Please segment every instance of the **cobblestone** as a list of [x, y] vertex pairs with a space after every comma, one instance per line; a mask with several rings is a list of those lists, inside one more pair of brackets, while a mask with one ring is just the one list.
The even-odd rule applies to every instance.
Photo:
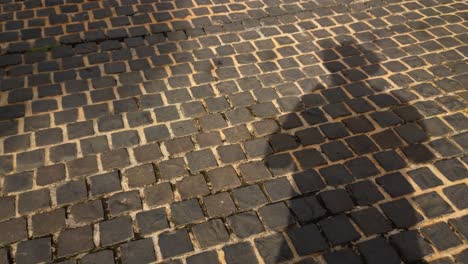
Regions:
[[360, 1], [286, 0], [231, 1], [215, 0], [152, 1], [21, 1], [3, 0], [0, 6], [0, 186], [0, 263], [272, 263], [464, 263], [467, 256], [467, 120], [466, 14], [467, 4], [457, 0]]
[[93, 231], [91, 226], [85, 226], [81, 227], [72, 229], [66, 229], [61, 232], [58, 238], [58, 243], [57, 252], [58, 256], [63, 256], [72, 255], [77, 253], [89, 251], [90, 249], [94, 248], [93, 237]]
[[193, 250], [193, 246], [186, 230], [182, 229], [173, 233], [165, 233], [160, 235], [159, 240], [159, 244], [161, 252], [164, 257], [170, 257], [179, 255]]
[[90, 201], [82, 204], [78, 204], [74, 205], [70, 208], [70, 215], [72, 216], [74, 223], [79, 224], [85, 223], [89, 223], [101, 220], [104, 218], [104, 211], [103, 206], [101, 200], [93, 200], [95, 201]]
[[95, 262], [106, 263], [112, 263], [114, 260], [114, 256], [112, 251], [110, 250], [103, 250], [94, 253], [88, 254], [81, 259], [82, 262], [85, 263], [91, 263]]
[[153, 247], [153, 243], [151, 239], [142, 239], [140, 240], [132, 241], [122, 245], [121, 247], [122, 255], [122, 263], [146, 263], [154, 261], [156, 257]]
[[18, 243], [17, 256], [17, 261], [23, 263], [31, 263], [46, 262], [51, 260], [52, 258], [51, 246], [51, 242], [50, 238], [40, 238], [36, 239], [30, 240]]
[[360, 251], [364, 259], [369, 263], [396, 263], [401, 262], [400, 258], [398, 254], [394, 248], [392, 248], [390, 244], [384, 239], [380, 237], [378, 237], [358, 244], [359, 251]]
[[129, 216], [123, 216], [100, 222], [99, 226], [100, 230], [100, 241], [103, 246], [107, 246], [131, 239], [133, 237], [132, 220]]

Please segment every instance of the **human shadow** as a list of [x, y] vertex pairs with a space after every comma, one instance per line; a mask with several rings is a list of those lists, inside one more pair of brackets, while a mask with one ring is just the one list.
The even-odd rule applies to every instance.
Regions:
[[[337, 36], [340, 42], [319, 37], [320, 49], [309, 55], [316, 48], [311, 41], [299, 44], [307, 55], [296, 56], [289, 45], [275, 54], [275, 43], [255, 42], [256, 49], [250, 43], [262, 37], [255, 32], [272, 21], [246, 21], [250, 32], [236, 34], [239, 23], [226, 23], [226, 31], [233, 34], [219, 36], [223, 43], [240, 43], [239, 34], [247, 43], [221, 46], [217, 36], [222, 25], [205, 25], [201, 18], [200, 28], [184, 28], [189, 24], [180, 17], [171, 24], [174, 32], [164, 23], [152, 24], [149, 31], [142, 26], [129, 27], [128, 19], [144, 25], [148, 15], [120, 7], [122, 13], [111, 19], [119, 27], [106, 31], [106, 36], [95, 30], [84, 33], [84, 40], [76, 34], [66, 36], [58, 42], [24, 52], [24, 60], [42, 64], [40, 74], [28, 74], [29, 67], [20, 66], [1, 73], [9, 76], [0, 82], [0, 90], [8, 90], [8, 104], [0, 113], [0, 134], [10, 136], [18, 132], [16, 118], [25, 118], [29, 132], [47, 134], [50, 121], [75, 141], [71, 145], [60, 140], [35, 145], [39, 152], [55, 157], [48, 164], [44, 159], [13, 167], [12, 155], [0, 157], [0, 165], [7, 172], [34, 169], [52, 163], [66, 163], [68, 175], [72, 177], [98, 173], [98, 167], [84, 166], [81, 173], [78, 162], [100, 158], [104, 171], [119, 170], [115, 178], [129, 179], [127, 149], [150, 171], [135, 187], [157, 190], [153, 196], [172, 206], [173, 191], [182, 197], [180, 180], [201, 169], [216, 168], [218, 164], [214, 157], [203, 168], [193, 169], [185, 164], [184, 157], [196, 148], [211, 149], [231, 142], [215, 136], [225, 125], [249, 123], [253, 119], [235, 116], [238, 112], [250, 116], [248, 111], [226, 113], [233, 108], [256, 103], [254, 98], [239, 91], [250, 90], [261, 103], [250, 107], [251, 112], [267, 115], [270, 109], [261, 104], [274, 102], [286, 114], [268, 119], [280, 127], [257, 136], [267, 142], [255, 151], [263, 155], [272, 177], [255, 162], [251, 166], [239, 164], [253, 171], [249, 182], [241, 167], [239, 173], [248, 184], [257, 180], [271, 203], [256, 209], [263, 223], [255, 222], [256, 212], [242, 212], [240, 217], [248, 222], [244, 229], [219, 238], [223, 243], [236, 236], [242, 239], [253, 233], [262, 235], [234, 245], [224, 244], [224, 263], [257, 262], [255, 254], [241, 256], [240, 252], [253, 252], [251, 243], [265, 263], [294, 262], [299, 255], [300, 263], [315, 263], [320, 254], [327, 263], [415, 263], [436, 251], [426, 242], [442, 232], [446, 239], [444, 248], [454, 248], [460, 240], [445, 220], [417, 231], [420, 222], [451, 214], [455, 208], [440, 197], [442, 184], [462, 180], [467, 176], [466, 167], [456, 158], [462, 152], [446, 147], [447, 142], [437, 141], [444, 159], [440, 161], [426, 146], [431, 136], [439, 137], [454, 132], [444, 122], [432, 117], [446, 111], [428, 101], [415, 103], [417, 96], [405, 87], [414, 80], [400, 72], [409, 71], [408, 67], [379, 53], [372, 43], [359, 44], [350, 36]], [[274, 90], [266, 79], [270, 71], [276, 73], [276, 63], [284, 69], [277, 91], [283, 98], [258, 99], [261, 92]], [[167, 230], [169, 235], [185, 233], [186, 251], [193, 251], [188, 232], [198, 241], [191, 224], [198, 224], [198, 218], [187, 226], [187, 232], [177, 233]], [[206, 206], [208, 186], [198, 174], [202, 186], [196, 195], [201, 207]], [[257, 186], [242, 186], [263, 198], [252, 202], [254, 208], [267, 200]], [[111, 262], [130, 247], [115, 248], [107, 256]], [[9, 91], [24, 86], [24, 80], [36, 87], [38, 98], [33, 97], [32, 88]], [[437, 88], [418, 86], [418, 92], [431, 96]], [[231, 170], [234, 180], [226, 185], [241, 186], [236, 171]], [[213, 261], [204, 263], [219, 263], [218, 253], [205, 251]], [[301, 67], [288, 67], [287, 63], [299, 57]], [[220, 114], [201, 125], [201, 118], [212, 113]], [[260, 69], [268, 74], [250, 79], [256, 69], [259, 75]], [[156, 4], [155, 8], [172, 5], [169, 0]], [[60, 65], [45, 63], [48, 56], [58, 61]], [[281, 45], [289, 43], [287, 38], [274, 38]], [[236, 211], [234, 203], [226, 203], [225, 209]], [[166, 263], [190, 263], [186, 260], [174, 259]], [[145, 196], [148, 206], [160, 206]], [[32, 119], [24, 106], [31, 103]], [[218, 11], [235, 14], [228, 9], [217, 7]], [[232, 141], [244, 143], [243, 134]], [[11, 57], [16, 65], [20, 63], [17, 54]], [[215, 186], [210, 176], [205, 173], [206, 181]], [[0, 250], [13, 253], [15, 246]], [[177, 5], [188, 5], [191, 1], [178, 1]], [[235, 191], [229, 186], [225, 189], [233, 196]], [[269, 40], [268, 34], [270, 27], [261, 34]], [[232, 230], [231, 219], [223, 222]], [[159, 150], [161, 144], [166, 149], [164, 156]], [[214, 226], [223, 228], [217, 218]], [[262, 223], [270, 230], [264, 234]], [[145, 252], [152, 255], [151, 244]], [[150, 145], [152, 154], [144, 153]], [[308, 37], [290, 33], [300, 39]], [[165, 250], [174, 250], [171, 243]], [[101, 158], [115, 156], [111, 161]], [[188, 187], [197, 192], [195, 184]], [[266, 1], [273, 6], [278, 1]], [[30, 150], [29, 145], [19, 151]], [[231, 8], [240, 8], [237, 2]], [[188, 12], [176, 12], [182, 16]]]
[[[424, 103], [414, 106], [411, 102], [414, 94], [405, 89], [395, 89], [384, 77], [390, 73], [390, 65], [386, 64], [387, 71], [381, 64], [383, 57], [364, 46], [356, 43], [351, 38], [338, 44], [333, 43], [316, 54], [323, 68], [306, 69], [314, 72], [318, 77], [309, 79], [302, 85], [304, 94], [299, 100], [284, 101], [281, 107], [290, 109], [291, 113], [275, 118], [281, 127], [267, 137], [270, 144], [265, 150], [265, 163], [275, 179], [263, 184], [267, 193], [274, 185], [276, 192], [275, 217], [284, 218], [273, 221], [267, 210], [258, 210], [262, 219], [280, 224], [270, 227], [285, 232], [270, 236], [270, 240], [256, 240], [257, 246], [266, 263], [290, 262], [293, 258], [292, 247], [302, 257], [325, 252], [323, 258], [328, 263], [415, 263], [436, 252], [415, 228], [423, 220], [452, 213], [450, 206], [435, 191], [416, 196], [416, 187], [425, 190], [442, 185], [442, 181], [425, 164], [434, 164], [436, 157], [423, 143], [446, 127], [423, 118], [440, 113], [443, 109], [424, 107]], [[463, 165], [457, 160], [453, 165], [459, 169], [460, 176], [448, 176], [450, 181], [462, 180], [467, 175]], [[445, 222], [434, 228], [422, 228], [425, 238], [433, 236], [437, 228], [444, 229], [449, 228]], [[448, 169], [440, 162], [435, 165], [444, 174]], [[297, 263], [316, 263], [313, 258], [306, 258]], [[431, 208], [429, 199], [438, 205], [437, 209]], [[294, 106], [285, 103], [299, 101]], [[452, 233], [454, 241], [461, 241]], [[280, 199], [291, 199], [284, 202]]]

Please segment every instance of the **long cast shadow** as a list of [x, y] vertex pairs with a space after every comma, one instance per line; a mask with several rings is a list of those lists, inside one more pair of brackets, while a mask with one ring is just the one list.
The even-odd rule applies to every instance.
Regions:
[[[432, 249], [419, 233], [410, 229], [425, 219], [413, 206], [414, 200], [410, 203], [411, 195], [415, 190], [404, 174], [413, 164], [430, 163], [436, 157], [421, 143], [429, 140], [428, 130], [423, 123], [417, 123], [423, 116], [416, 107], [405, 103], [404, 98], [411, 95], [401, 92], [398, 99], [388, 91], [392, 86], [383, 78], [387, 73], [381, 65], [379, 55], [352, 41], [344, 41], [338, 45], [332, 44], [327, 48], [316, 53], [326, 72], [320, 73], [321, 69], [315, 68], [321, 79], [311, 80], [307, 87], [308, 91], [292, 109], [297, 111], [277, 119], [282, 127], [268, 138], [273, 149], [267, 148], [264, 153], [280, 152], [266, 157], [266, 163], [275, 178], [279, 198], [298, 196], [299, 191], [301, 196], [286, 202], [286, 206], [281, 202], [269, 207], [286, 219], [275, 219], [272, 229], [290, 226], [285, 233], [301, 257], [325, 251], [324, 259], [328, 263], [408, 263], [414, 263], [433, 253]], [[277, 247], [276, 253], [265, 258], [266, 263], [277, 263], [291, 260], [294, 254], [282, 234], [271, 236], [271, 242], [257, 241], [259, 250], [262, 255], [262, 248]], [[409, 173], [426, 181], [441, 182], [429, 169], [423, 167]], [[297, 188], [292, 188], [282, 176], [293, 173], [291, 177]], [[313, 258], [307, 258], [299, 263], [315, 263]], [[364, 237], [365, 242], [354, 242]], [[282, 210], [287, 207], [293, 212]], [[260, 209], [259, 213], [261, 217], [264, 212]], [[360, 255], [356, 254], [353, 249], [359, 251]]]

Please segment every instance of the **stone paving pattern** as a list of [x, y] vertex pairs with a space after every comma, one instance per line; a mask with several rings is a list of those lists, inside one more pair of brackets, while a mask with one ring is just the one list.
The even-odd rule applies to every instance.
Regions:
[[307, 0], [255, 0], [251, 1], [199, 0], [161, 1], [143, 0], [86, 1], [82, 0], [0, 0], [0, 94], [0, 263], [228, 263], [401, 263], [468, 263], [467, 168], [468, 131], [467, 110], [468, 4], [464, 1], [442, 0], [375, 1]]

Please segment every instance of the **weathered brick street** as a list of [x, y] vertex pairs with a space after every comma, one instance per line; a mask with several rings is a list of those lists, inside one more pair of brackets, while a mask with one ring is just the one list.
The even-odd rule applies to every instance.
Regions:
[[468, 264], [468, 63], [468, 2], [459, 0], [105, 0], [0, 0], [0, 263], [122, 264], [155, 263], [188, 264], [268, 264], [275, 263], [326, 264], [397, 264], [401, 263]]

